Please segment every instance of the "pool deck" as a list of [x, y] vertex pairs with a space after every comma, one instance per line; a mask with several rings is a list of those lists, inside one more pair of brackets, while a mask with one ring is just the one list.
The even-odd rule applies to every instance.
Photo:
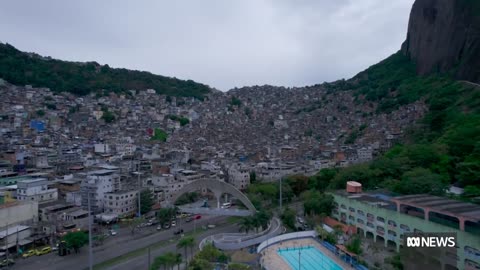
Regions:
[[265, 269], [270, 270], [290, 270], [292, 269], [282, 257], [278, 255], [277, 250], [289, 247], [310, 246], [314, 246], [324, 254], [345, 270], [354, 270], [354, 268], [349, 265], [335, 256], [328, 250], [322, 246], [317, 242], [314, 239], [307, 238], [301, 239], [289, 240], [269, 246], [262, 251], [261, 263]]

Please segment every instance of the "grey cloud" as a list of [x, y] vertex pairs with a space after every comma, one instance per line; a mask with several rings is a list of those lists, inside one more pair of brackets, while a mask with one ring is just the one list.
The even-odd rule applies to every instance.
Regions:
[[95, 61], [117, 67], [147, 70], [157, 74], [193, 79], [223, 90], [238, 86], [261, 84], [292, 86], [301, 86], [348, 77], [377, 62], [398, 50], [406, 35], [408, 16], [413, 0], [316, 0], [248, 0], [226, 1], [219, 0], [159, 1], [116, 1], [112, 0], [100, 1], [91, 0], [77, 1], [51, 0], [39, 1], [12, 0], [2, 2], [0, 13], [0, 41], [8, 42], [22, 50], [32, 51], [62, 59], [81, 61]]

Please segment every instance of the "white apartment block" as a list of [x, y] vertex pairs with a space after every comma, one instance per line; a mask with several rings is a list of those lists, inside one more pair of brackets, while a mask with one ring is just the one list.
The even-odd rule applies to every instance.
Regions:
[[104, 213], [109, 214], [114, 214], [121, 218], [122, 217], [126, 217], [131, 216], [135, 214], [137, 210], [138, 198], [138, 190], [133, 190], [131, 191], [125, 191], [109, 192], [104, 194]]
[[98, 144], [94, 144], [94, 152], [102, 154], [109, 153], [111, 152], [110, 145], [101, 143], [96, 143]]
[[357, 152], [358, 160], [362, 162], [372, 160], [373, 157], [372, 152], [372, 148], [368, 147], [363, 147], [359, 149], [357, 149]]
[[22, 201], [35, 201], [39, 203], [43, 203], [52, 201], [56, 201], [58, 198], [58, 192], [57, 188], [49, 188], [48, 184], [48, 180], [43, 178], [36, 179], [30, 179], [19, 181], [17, 184], [17, 200]]
[[232, 166], [228, 168], [228, 182], [234, 186], [238, 189], [243, 190], [247, 188], [250, 183], [250, 172], [248, 168], [237, 165], [232, 165]]
[[102, 170], [97, 170], [88, 172], [85, 179], [81, 182], [82, 201], [82, 205], [85, 209], [88, 205], [88, 200], [87, 193], [91, 193], [90, 198], [91, 208], [93, 212], [98, 213], [103, 212], [104, 204], [104, 193], [119, 191], [121, 187], [120, 186], [120, 176], [116, 170], [100, 169]]
[[134, 144], [128, 143], [120, 143], [115, 145], [116, 151], [119, 155], [124, 156], [132, 156], [136, 150], [136, 146]]
[[278, 164], [262, 162], [258, 163], [255, 169], [257, 179], [260, 180], [267, 182], [271, 182], [280, 180], [281, 178], [285, 177], [294, 173], [293, 170], [295, 166], [290, 165], [286, 164]]
[[163, 198], [164, 200], [168, 200], [172, 198], [181, 188], [189, 182], [178, 180], [175, 179], [174, 175], [170, 174], [161, 174], [163, 175], [153, 177], [152, 180], [152, 184], [156, 187], [157, 187], [163, 191]]

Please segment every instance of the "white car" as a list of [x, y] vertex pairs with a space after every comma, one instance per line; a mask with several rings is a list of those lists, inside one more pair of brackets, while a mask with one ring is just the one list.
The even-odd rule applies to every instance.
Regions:
[[113, 230], [108, 231], [111, 233], [109, 234], [113, 236], [117, 235], [117, 232]]
[[176, 221], [175, 220], [171, 222], [171, 227], [175, 227], [176, 225]]

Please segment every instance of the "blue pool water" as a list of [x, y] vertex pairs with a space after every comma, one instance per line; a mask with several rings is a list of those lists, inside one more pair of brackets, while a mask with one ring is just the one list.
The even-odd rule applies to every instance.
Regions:
[[312, 246], [303, 246], [305, 247], [289, 248], [279, 249], [277, 252], [288, 264], [293, 270], [342, 270], [342, 268], [331, 259], [325, 255], [316, 248]]

